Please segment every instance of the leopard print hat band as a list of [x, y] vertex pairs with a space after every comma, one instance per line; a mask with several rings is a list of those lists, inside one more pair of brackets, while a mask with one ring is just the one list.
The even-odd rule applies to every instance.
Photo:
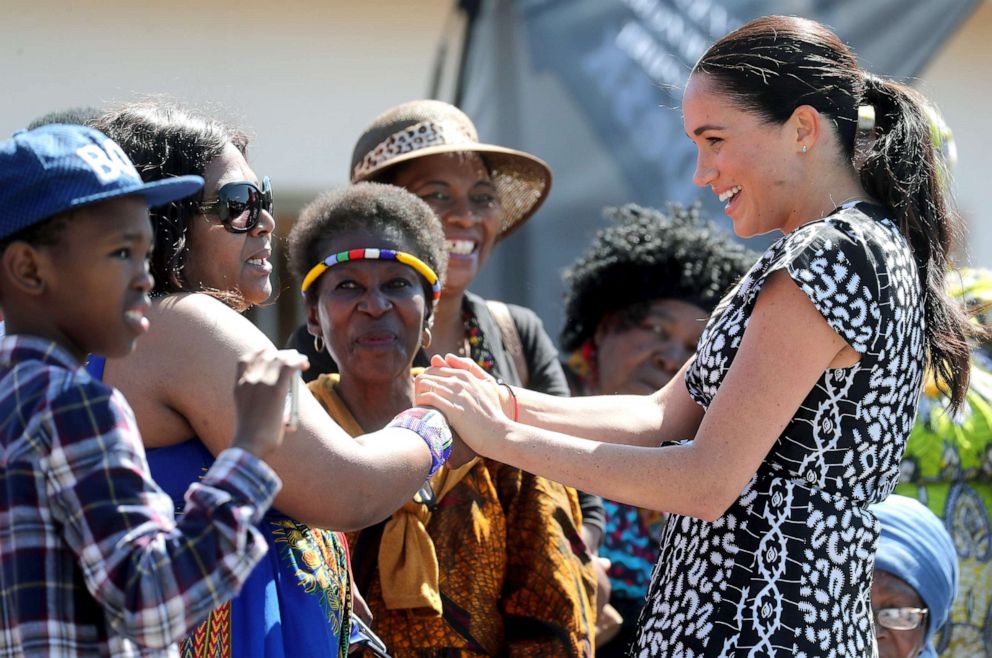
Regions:
[[352, 180], [364, 180], [371, 174], [401, 155], [433, 146], [463, 144], [470, 147], [464, 150], [471, 150], [471, 146], [478, 143], [473, 136], [456, 126], [443, 124], [427, 120], [399, 130], [382, 141], [355, 166], [352, 172]]
[[538, 209], [548, 194], [551, 184], [551, 171], [543, 161], [523, 151], [480, 142], [474, 125], [462, 111], [448, 103], [432, 100], [416, 100], [391, 108], [376, 118], [360, 137], [353, 154], [350, 178], [353, 183], [365, 180], [389, 182], [383, 175], [385, 171], [403, 162], [441, 153], [477, 153], [483, 158], [499, 197], [504, 216], [498, 239], [505, 237]]

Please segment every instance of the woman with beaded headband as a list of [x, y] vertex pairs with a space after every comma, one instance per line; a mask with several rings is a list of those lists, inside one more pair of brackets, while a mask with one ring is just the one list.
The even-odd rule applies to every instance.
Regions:
[[[491, 460], [475, 458], [458, 468], [442, 467], [418, 494], [385, 522], [349, 536], [355, 577], [373, 613], [373, 627], [394, 657], [504, 655], [591, 656], [588, 603], [582, 599], [584, 568], [561, 521], [574, 513], [562, 487]], [[375, 183], [361, 183], [320, 197], [303, 210], [289, 237], [290, 269], [303, 284], [309, 330], [323, 342], [338, 366], [339, 374], [324, 374], [308, 385], [333, 419], [355, 436], [380, 428], [398, 412], [411, 406], [414, 397], [413, 360], [420, 348], [431, 343], [430, 321], [448, 256], [442, 225], [424, 202], [402, 188]]]
[[[555, 396], [570, 394], [555, 348], [537, 315], [525, 308], [484, 299], [468, 290], [499, 241], [517, 229], [539, 209], [551, 187], [551, 172], [543, 161], [522, 151], [480, 142], [471, 119], [451, 104], [433, 100], [415, 100], [390, 108], [371, 121], [354, 146], [350, 174], [351, 182], [372, 181], [402, 186], [424, 200], [441, 220], [449, 253], [447, 277], [434, 315], [431, 345], [418, 358], [417, 365], [427, 365], [426, 356], [451, 352], [467, 357], [501, 380]], [[597, 497], [581, 496], [582, 534], [589, 545], [597, 545], [602, 523], [602, 504]], [[334, 372], [337, 368], [324, 352], [314, 352], [312, 335], [301, 326], [288, 345], [308, 355], [316, 372]], [[596, 563], [589, 560], [589, 577], [592, 582]]]
[[[146, 181], [186, 174], [200, 174], [207, 180], [201, 197], [151, 210], [156, 246], [150, 265], [155, 281], [148, 340], [125, 359], [107, 361], [103, 376], [132, 400], [154, 479], [183, 507], [182, 492], [202, 474], [235, 431], [231, 379], [240, 355], [275, 349], [269, 340], [238, 312], [265, 300], [271, 292], [272, 193], [268, 179], [259, 179], [246, 161], [246, 137], [241, 133], [177, 107], [156, 103], [137, 103], [106, 113], [95, 122], [127, 152]], [[438, 414], [401, 414], [389, 427], [356, 441], [328, 418], [311, 394], [299, 394], [296, 423], [270, 461], [283, 482], [283, 489], [260, 526], [269, 542], [269, 553], [231, 603], [218, 609], [182, 644], [183, 656], [346, 656], [351, 625], [352, 596], [344, 536], [320, 528], [344, 530], [369, 525], [387, 516], [412, 496], [450, 451], [450, 435]]]
[[[438, 407], [477, 452], [617, 500], [670, 513], [641, 621], [635, 656], [876, 656], [869, 595], [878, 524], [867, 508], [893, 491], [915, 412], [925, 365], [929, 363], [950, 392], [951, 407], [960, 405], [968, 385], [968, 325], [961, 308], [947, 298], [942, 285], [956, 222], [944, 194], [923, 100], [911, 88], [862, 72], [850, 50], [825, 26], [802, 18], [771, 16], [748, 22], [710, 47], [692, 69], [683, 96], [683, 124], [698, 153], [694, 181], [720, 197], [738, 235], [748, 236], [775, 230], [783, 233], [713, 311], [693, 356], [669, 383], [650, 396], [549, 397], [518, 388], [514, 399], [472, 363], [450, 355], [417, 379], [417, 402]], [[858, 106], [874, 106], [876, 135], [865, 158], [854, 161]]]
[[[352, 182], [367, 181], [390, 183], [407, 189], [426, 201], [442, 221], [449, 251], [449, 272], [434, 319], [434, 338], [428, 354], [455, 353], [469, 357], [504, 380], [528, 385], [536, 390], [564, 396], [569, 392], [551, 341], [535, 314], [518, 306], [507, 307], [520, 339], [517, 359], [505, 345], [499, 322], [503, 321], [486, 301], [468, 291], [497, 242], [518, 228], [539, 208], [550, 189], [552, 174], [544, 162], [524, 152], [479, 142], [472, 120], [454, 106], [440, 101], [418, 100], [395, 106], [375, 118], [358, 140], [353, 153], [350, 177]], [[302, 326], [290, 344], [312, 357], [313, 362], [333, 371], [333, 363], [304, 348], [311, 339]]]

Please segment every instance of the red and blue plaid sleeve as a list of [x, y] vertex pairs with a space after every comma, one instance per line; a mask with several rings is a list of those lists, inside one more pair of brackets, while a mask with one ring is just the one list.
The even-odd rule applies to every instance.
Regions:
[[52, 400], [47, 423], [51, 444], [47, 474], [50, 509], [64, 530], [64, 539], [80, 561], [86, 586], [101, 605], [114, 631], [144, 647], [162, 648], [181, 639], [215, 607], [234, 596], [266, 549], [265, 539], [254, 526], [268, 508], [281, 485], [276, 475], [260, 460], [244, 451], [234, 449], [223, 452], [201, 482], [193, 485], [187, 493], [187, 506], [178, 522], [173, 516], [171, 499], [152, 482], [132, 412], [121, 394], [95, 382], [72, 382]]

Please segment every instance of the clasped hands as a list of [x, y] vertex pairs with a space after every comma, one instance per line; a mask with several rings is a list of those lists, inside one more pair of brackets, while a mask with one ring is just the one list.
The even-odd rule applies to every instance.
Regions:
[[472, 360], [449, 354], [444, 357], [436, 355], [431, 358], [431, 366], [415, 379], [415, 404], [432, 407], [443, 413], [457, 438], [456, 446], [448, 463], [456, 466], [469, 460], [474, 455], [459, 454], [459, 444], [464, 444], [465, 448], [478, 454], [487, 455], [487, 446], [505, 436], [513, 402], [505, 386], [500, 386], [497, 381]]

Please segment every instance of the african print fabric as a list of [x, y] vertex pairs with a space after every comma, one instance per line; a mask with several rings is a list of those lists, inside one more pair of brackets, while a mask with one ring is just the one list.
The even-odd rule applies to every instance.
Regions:
[[[239, 594], [230, 603], [215, 610], [179, 646], [182, 658], [257, 658], [279, 656], [309, 656], [323, 658], [343, 658], [347, 655], [351, 610], [351, 588], [347, 549], [343, 534], [311, 528], [271, 509], [256, 526], [268, 543], [269, 551], [247, 579]], [[184, 506], [183, 491], [213, 463], [213, 456], [199, 439], [195, 438], [175, 445], [147, 451], [149, 465], [156, 482], [171, 496], [177, 508]]]
[[[410, 610], [391, 610], [386, 607], [377, 570], [363, 594], [373, 614], [373, 628], [394, 658], [506, 656], [591, 657], [595, 616], [595, 576], [578, 528], [580, 515], [575, 491], [495, 461], [480, 459], [438, 503], [425, 523], [438, 559], [442, 615]], [[339, 425], [354, 432], [358, 425], [343, 404], [326, 404], [326, 396], [339, 397], [328, 389], [329, 378], [323, 376], [308, 386], [321, 389], [317, 397]], [[353, 553], [358, 543], [358, 533], [348, 535]], [[376, 556], [354, 555], [355, 564], [364, 559], [376, 560]]]
[[653, 568], [658, 559], [659, 545], [665, 517], [662, 513], [608, 500], [603, 500], [607, 519], [599, 555], [610, 560], [609, 575], [613, 597], [642, 602], [646, 596]]
[[803, 225], [776, 241], [714, 312], [700, 340], [698, 353], [685, 378], [689, 394], [704, 407], [709, 406], [734, 360], [762, 285], [771, 273], [785, 270], [840, 336], [861, 355], [854, 367], [824, 371], [735, 503], [714, 522], [673, 514], [666, 523], [661, 554], [642, 616], [636, 655], [690, 658], [728, 656], [823, 658], [876, 656], [869, 592], [879, 525], [866, 508], [890, 494], [897, 483], [900, 462], [916, 410], [924, 365], [922, 296], [913, 255], [898, 229], [876, 206], [850, 204], [822, 219]]

